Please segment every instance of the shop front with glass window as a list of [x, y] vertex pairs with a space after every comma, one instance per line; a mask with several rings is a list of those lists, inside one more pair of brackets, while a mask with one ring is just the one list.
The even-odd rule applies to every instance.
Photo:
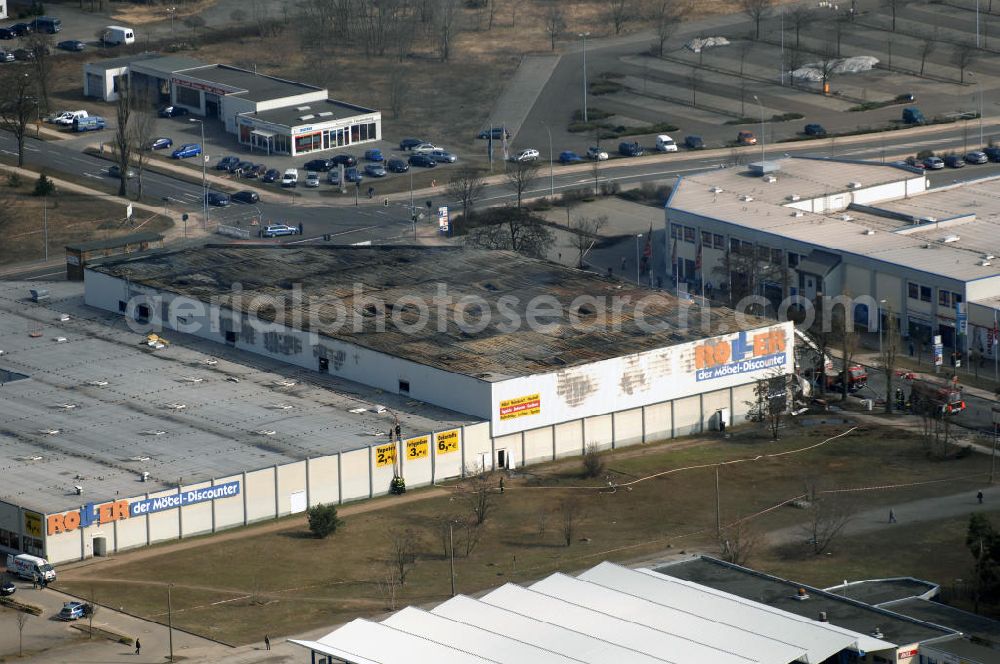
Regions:
[[340, 120], [323, 125], [313, 125], [301, 127], [291, 127], [261, 122], [250, 116], [239, 116], [238, 121], [239, 127], [238, 134], [240, 143], [246, 145], [255, 151], [260, 151], [269, 154], [286, 154], [295, 156], [380, 140], [380, 123], [367, 118]]

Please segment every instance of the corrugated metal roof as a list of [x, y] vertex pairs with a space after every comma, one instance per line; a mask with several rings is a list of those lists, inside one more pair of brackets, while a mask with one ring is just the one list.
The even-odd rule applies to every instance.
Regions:
[[316, 641], [291, 641], [315, 651], [333, 656], [355, 664], [427, 664], [478, 664], [497, 661], [481, 655], [445, 646], [426, 638], [394, 629], [383, 624], [360, 619], [356, 619], [332, 633]]

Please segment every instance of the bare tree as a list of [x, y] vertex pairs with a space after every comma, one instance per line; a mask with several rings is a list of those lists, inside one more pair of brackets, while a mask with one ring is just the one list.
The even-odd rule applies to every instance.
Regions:
[[22, 611], [16, 611], [16, 622], [19, 638], [19, 648], [18, 657], [23, 657], [23, 631], [29, 619], [30, 615]]
[[39, 104], [41, 111], [49, 112], [49, 88], [53, 63], [53, 36], [46, 33], [32, 32], [24, 40], [24, 47], [33, 54], [31, 65], [34, 72]]
[[509, 163], [505, 174], [508, 183], [516, 193], [518, 210], [522, 209], [523, 196], [526, 191], [532, 187], [538, 176], [540, 166], [537, 161], [517, 161]]
[[466, 222], [472, 217], [475, 205], [485, 186], [485, 182], [482, 172], [474, 167], [465, 165], [453, 172], [448, 182], [447, 189], [449, 195], [459, 200], [462, 206], [462, 213]]
[[157, 125], [157, 115], [153, 110], [152, 101], [147, 95], [137, 95], [137, 100], [131, 115], [130, 132], [133, 149], [134, 161], [136, 168], [136, 182], [137, 186], [136, 199], [141, 200], [143, 194], [144, 170], [151, 151], [151, 145], [154, 139]]
[[507, 208], [498, 208], [490, 212], [490, 223], [478, 226], [469, 233], [466, 242], [467, 246], [495, 250], [508, 250], [539, 258], [545, 258], [554, 241], [554, 237], [552, 233], [539, 218], [523, 209]]
[[395, 569], [400, 586], [405, 585], [406, 578], [416, 565], [418, 558], [419, 538], [416, 532], [411, 528], [401, 529], [397, 528], [389, 532], [389, 562]]
[[601, 476], [604, 472], [606, 465], [598, 447], [594, 442], [587, 446], [582, 459], [584, 477], [589, 478], [595, 478]]
[[436, 12], [437, 18], [437, 30], [439, 50], [439, 56], [442, 61], [448, 61], [451, 50], [451, 42], [455, 32], [459, 9], [459, 0], [439, 0], [439, 5]]
[[92, 584], [90, 588], [89, 599], [88, 626], [88, 640], [92, 640], [93, 634], [93, 621], [98, 609], [96, 590]]
[[196, 41], [198, 34], [198, 30], [204, 28], [206, 24], [206, 22], [204, 18], [198, 14], [193, 14], [183, 18], [183, 24], [187, 27], [191, 29]]
[[741, 518], [721, 531], [719, 545], [721, 559], [732, 564], [744, 566], [748, 563], [756, 549], [763, 539], [762, 534], [755, 528], [751, 522]]
[[467, 478], [462, 488], [462, 494], [474, 518], [476, 525], [484, 524], [497, 506], [497, 497], [496, 480], [493, 473], [476, 468]]
[[578, 254], [577, 267], [582, 268], [584, 264], [584, 259], [586, 255], [600, 239], [598, 233], [608, 222], [608, 218], [605, 214], [597, 217], [579, 217], [571, 221], [568, 226], [571, 233], [571, 241]]
[[808, 27], [817, 17], [815, 12], [811, 7], [803, 5], [797, 5], [790, 10], [786, 15], [795, 35], [795, 48], [800, 48], [800, 34], [803, 29]]
[[701, 77], [697, 68], [693, 66], [688, 76], [688, 82], [691, 88], [692, 96], [692, 106], [696, 108], [697, 106], [697, 93], [699, 85], [701, 81]]
[[391, 611], [395, 611], [396, 607], [396, 600], [399, 590], [402, 585], [398, 575], [398, 568], [390, 561], [384, 561], [382, 565], [376, 566], [374, 570], [375, 583], [377, 588], [387, 605], [386, 608]]
[[901, 9], [906, 4], [908, 0], [884, 0], [884, 5], [890, 10], [891, 18], [891, 31], [896, 32], [896, 23], [897, 11]]
[[30, 75], [19, 68], [4, 69], [0, 77], [0, 88], [6, 92], [0, 99], [0, 128], [12, 134], [17, 142], [17, 163], [19, 167], [24, 165], [24, 146], [27, 133], [27, 127], [31, 119], [37, 113], [36, 98], [32, 95], [33, 89]]
[[129, 168], [135, 146], [133, 141], [132, 114], [135, 105], [134, 98], [134, 92], [128, 77], [122, 77], [119, 82], [118, 98], [115, 102], [116, 126], [113, 141], [113, 151], [115, 162], [119, 169], [119, 183], [118, 196], [126, 196]]
[[567, 497], [560, 502], [559, 507], [559, 512], [561, 519], [561, 530], [565, 546], [569, 547], [573, 540], [582, 510], [580, 503], [575, 497]]
[[836, 318], [840, 321], [839, 330], [842, 364], [841, 383], [842, 398], [846, 400], [851, 392], [850, 371], [854, 355], [858, 348], [859, 338], [854, 328], [853, 312], [846, 301], [840, 308], [840, 313]]
[[920, 58], [921, 58], [919, 75], [924, 75], [926, 59], [936, 50], [938, 43], [935, 38], [937, 37], [936, 30], [934, 36], [924, 36], [919, 42]]
[[600, 159], [592, 159], [591, 168], [591, 174], [594, 184], [594, 194], [595, 196], [599, 195], [600, 191], [601, 163]]
[[839, 59], [832, 44], [827, 43], [824, 48], [821, 60], [817, 63], [821, 76], [822, 92], [827, 93], [829, 83], [833, 76], [835, 69], [839, 63]]
[[388, 105], [394, 119], [399, 119], [409, 93], [409, 85], [408, 78], [405, 72], [398, 67], [394, 67], [390, 75], [388, 86], [389, 101]]
[[880, 360], [886, 383], [885, 413], [892, 414], [894, 398], [894, 380], [899, 348], [901, 342], [896, 317], [890, 306], [885, 313], [885, 330], [881, 331], [882, 321], [879, 321], [880, 329]]
[[953, 54], [952, 59], [953, 64], [960, 69], [960, 83], [964, 85], [964, 75], [967, 68], [971, 66], [978, 56], [974, 46], [967, 44], [959, 44]]
[[754, 388], [752, 401], [747, 402], [748, 407], [747, 418], [765, 425], [773, 441], [778, 440], [781, 424], [788, 405], [789, 376], [779, 370], [763, 377], [756, 381]]
[[608, 0], [607, 12], [608, 17], [614, 28], [616, 36], [620, 34], [627, 23], [632, 17], [631, 13], [632, 9], [630, 0]]
[[739, 0], [739, 5], [741, 9], [751, 20], [754, 24], [755, 28], [755, 40], [760, 40], [761, 33], [760, 29], [762, 20], [767, 16], [773, 3], [773, 0]]
[[663, 57], [666, 42], [675, 34], [691, 9], [690, 4], [685, 0], [654, 0], [650, 6], [649, 20], [655, 31], [657, 39], [657, 53], [659, 57]]
[[551, 49], [554, 51], [557, 37], [566, 29], [566, 19], [558, 1], [550, 2], [546, 11], [545, 20], [545, 27], [546, 31], [549, 36]]
[[842, 532], [853, 516], [851, 510], [846, 506], [838, 503], [831, 497], [825, 497], [821, 496], [815, 484], [807, 485], [807, 495], [809, 519], [804, 527], [812, 553], [817, 556], [823, 554]]
[[844, 35], [850, 28], [851, 23], [854, 16], [847, 11], [837, 13], [833, 22], [833, 27], [836, 46], [836, 56], [841, 58], [841, 51], [842, 39]]

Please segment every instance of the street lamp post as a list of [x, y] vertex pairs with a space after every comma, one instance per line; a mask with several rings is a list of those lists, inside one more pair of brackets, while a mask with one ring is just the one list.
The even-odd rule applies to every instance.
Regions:
[[174, 662], [173, 644], [172, 623], [172, 613], [171, 592], [173, 584], [168, 582], [167, 589], [168, 619], [168, 639], [169, 655], [168, 662]]
[[583, 39], [583, 121], [588, 123], [587, 96], [588, 91], [587, 80], [586, 53], [586, 39], [590, 34], [589, 32], [580, 33], [577, 35]]
[[543, 123], [548, 135], [550, 174], [550, 197], [554, 197], [554, 180], [553, 161], [552, 138], [550, 129], [546, 123]]
[[636, 235], [636, 281], [637, 287], [640, 286], [640, 241], [643, 236], [641, 233]]
[[762, 104], [757, 95], [754, 95], [753, 98], [760, 108], [761, 120], [760, 142], [761, 146], [761, 167], [763, 171], [765, 168], [765, 136], [764, 138], [765, 122], [764, 109]]
[[209, 213], [207, 194], [207, 178], [206, 163], [207, 155], [205, 151], [204, 121], [196, 118], [191, 118], [189, 121], [199, 123], [201, 132], [201, 152], [200, 157], [202, 162], [203, 182], [203, 222], [204, 228], [208, 229]]
[[165, 10], [169, 14], [171, 21], [171, 39], [174, 39], [175, 34], [174, 27], [174, 20], [177, 8], [175, 7], [171, 7]]

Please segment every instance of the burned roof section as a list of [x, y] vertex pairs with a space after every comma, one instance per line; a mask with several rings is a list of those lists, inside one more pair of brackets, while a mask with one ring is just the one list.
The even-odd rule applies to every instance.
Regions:
[[94, 270], [137, 284], [207, 302], [313, 332], [418, 363], [491, 381], [545, 372], [768, 325], [766, 320], [736, 314], [728, 309], [703, 307], [661, 292], [641, 289], [583, 271], [509, 252], [440, 247], [332, 246], [243, 245], [217, 245], [106, 262]]

